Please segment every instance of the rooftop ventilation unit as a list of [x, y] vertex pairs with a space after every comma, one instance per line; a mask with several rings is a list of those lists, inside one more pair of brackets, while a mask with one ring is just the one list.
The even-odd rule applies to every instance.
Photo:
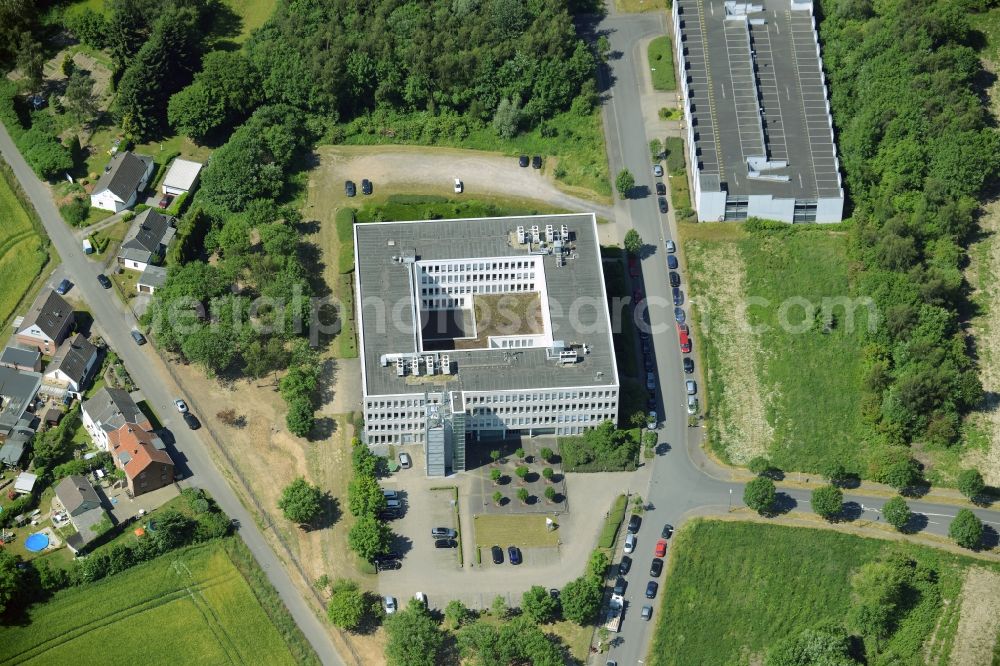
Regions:
[[405, 376], [405, 361], [401, 358], [396, 358], [396, 371], [397, 377], [401, 377]]
[[545, 228], [545, 236], [547, 241], [551, 242], [555, 240], [554, 235], [554, 226], [548, 223]]
[[541, 242], [539, 227], [538, 225], [532, 225], [531, 229], [532, 241], [536, 243]]
[[449, 355], [446, 354], [441, 356], [441, 370], [442, 374], [447, 375], [451, 375], [451, 364]]
[[525, 227], [522, 225], [518, 225], [516, 231], [518, 244], [523, 245], [526, 243], [525, 237]]
[[420, 376], [420, 358], [415, 356], [412, 360], [410, 365], [413, 376]]
[[569, 242], [569, 230], [567, 225], [562, 225], [560, 231], [561, 240], [565, 242]]
[[559, 355], [559, 361], [564, 365], [568, 365], [575, 364], [578, 359], [578, 352], [574, 349], [570, 349], [561, 351]]
[[435, 362], [433, 356], [425, 356], [424, 359], [426, 367], [426, 375], [433, 375], [435, 372]]

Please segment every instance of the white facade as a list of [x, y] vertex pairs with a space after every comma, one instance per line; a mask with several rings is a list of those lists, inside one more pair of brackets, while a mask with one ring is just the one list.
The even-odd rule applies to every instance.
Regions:
[[172, 163], [161, 185], [161, 190], [163, 194], [170, 195], [178, 195], [189, 192], [194, 186], [198, 177], [203, 164], [191, 161], [177, 158]]
[[91, 206], [99, 209], [111, 211], [116, 213], [127, 209], [134, 205], [137, 197], [134, 192], [128, 201], [124, 201], [112, 193], [110, 190], [105, 189], [101, 191], [91, 194]]
[[85, 408], [81, 410], [81, 420], [87, 432], [90, 436], [96, 447], [103, 451], [109, 451], [108, 433], [102, 428], [100, 423], [95, 421]]
[[131, 259], [125, 259], [119, 258], [119, 263], [123, 268], [143, 272], [150, 265], [149, 263]]

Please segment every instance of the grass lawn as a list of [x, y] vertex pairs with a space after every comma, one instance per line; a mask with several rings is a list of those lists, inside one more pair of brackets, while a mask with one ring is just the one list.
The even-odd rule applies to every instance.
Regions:
[[32, 215], [21, 202], [15, 191], [16, 184], [5, 163], [0, 169], [0, 323], [5, 331], [10, 328], [7, 324], [39, 275], [49, 261], [48, 243]]
[[613, 548], [616, 542], [617, 535], [624, 518], [627, 506], [627, 496], [623, 494], [618, 496], [615, 500], [605, 519], [605, 523], [598, 541], [598, 548]]
[[616, 7], [619, 12], [624, 12], [628, 13], [641, 12], [656, 10], [664, 10], [668, 8], [667, 0], [615, 0]]
[[556, 547], [558, 540], [558, 530], [549, 530], [546, 526], [546, 516], [542, 514], [514, 514], [510, 515], [474, 515], [476, 543], [479, 548], [489, 548], [496, 544], [515, 545], [522, 547]]
[[[734, 453], [749, 440], [747, 433], [761, 432], [758, 449], [764, 446], [773, 463], [784, 470], [821, 471], [829, 461], [842, 462], [849, 470], [861, 472], [865, 455], [860, 418], [864, 336], [868, 323], [868, 309], [857, 306], [852, 323], [845, 307], [834, 300], [849, 297], [847, 238], [841, 230], [782, 226], [782, 230], [747, 233], [742, 226], [728, 224], [683, 226], [692, 300], [699, 304], [698, 311], [709, 397], [711, 444], [722, 457], [745, 463], [747, 456]], [[726, 304], [734, 299], [749, 304], [745, 321], [726, 322]], [[720, 250], [734, 260], [734, 269], [713, 278]], [[826, 332], [824, 308], [836, 316], [836, 324]], [[761, 407], [744, 408], [755, 397], [761, 401]], [[746, 344], [733, 345], [734, 338], [745, 338]], [[814, 308], [814, 315], [806, 320], [806, 309]], [[756, 333], [746, 329], [747, 323], [759, 329]], [[741, 380], [737, 368], [746, 368]]]
[[126, 269], [116, 274], [112, 273], [110, 276], [119, 295], [126, 303], [137, 296], [137, 289], [136, 287], [138, 279], [141, 274], [140, 272]]
[[672, 46], [669, 36], [665, 35], [654, 39], [648, 45], [648, 63], [651, 70], [652, 84], [654, 89], [658, 91], [674, 91], [677, 87], [673, 61]]
[[762, 663], [761, 654], [779, 640], [826, 620], [843, 622], [851, 603], [850, 578], [859, 567], [885, 553], [900, 551], [937, 573], [936, 594], [921, 594], [914, 589], [906, 603], [911, 605], [881, 653], [897, 657], [884, 663], [924, 663], [922, 645], [933, 632], [942, 605], [954, 607], [968, 559], [927, 548], [858, 537], [830, 531], [736, 522], [696, 521], [680, 531], [672, 545], [670, 568], [660, 595], [662, 601], [654, 616], [658, 618], [649, 663], [653, 665]]
[[[145, 664], [174, 664], [183, 653], [202, 663], [247, 663], [294, 664], [298, 661], [283, 637], [258, 600], [253, 587], [229, 554], [237, 545], [220, 541], [176, 551], [99, 582], [58, 592], [48, 601], [32, 608], [30, 624], [0, 628], [0, 664], [105, 663], [131, 663], [140, 652]], [[140, 640], [154, 626], [157, 640]], [[315, 664], [315, 656], [310, 652], [303, 655]]]
[[[123, 239], [129, 228], [131, 221], [127, 222], [121, 221], [105, 227], [93, 234], [92, 244], [94, 245], [95, 253], [92, 258], [102, 260], [111, 253], [116, 253]], [[103, 251], [99, 249], [103, 247]]]
[[276, 0], [223, 0], [223, 4], [230, 8], [241, 20], [240, 33], [232, 40], [240, 45], [249, 37], [252, 32], [264, 24], [274, 11], [276, 4]]

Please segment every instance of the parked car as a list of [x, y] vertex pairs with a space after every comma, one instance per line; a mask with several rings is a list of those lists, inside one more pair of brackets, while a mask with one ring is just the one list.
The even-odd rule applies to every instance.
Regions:
[[683, 366], [685, 374], [692, 374], [694, 371], [694, 360], [688, 357], [683, 358]]
[[694, 395], [688, 396], [687, 405], [687, 410], [688, 414], [693, 415], [697, 413], [699, 408], [698, 399]]
[[666, 187], [664, 183], [658, 180], [655, 184], [655, 190], [657, 195], [660, 196], [666, 195]]
[[529, 166], [529, 156], [525, 155], [520, 155], [519, 160], [519, 166], [523, 168], [525, 168]]
[[655, 370], [655, 365], [652, 356], [649, 354], [644, 354], [644, 367], [647, 372], [651, 372]]
[[682, 353], [690, 353], [692, 349], [691, 340], [689, 334], [686, 329], [679, 332], [679, 342]]
[[650, 354], [652, 350], [649, 340], [641, 340], [642, 351], [644, 355]]
[[384, 497], [388, 500], [399, 500], [399, 494], [397, 490], [391, 489], [382, 489], [382, 493]]
[[112, 285], [111, 281], [106, 275], [102, 273], [97, 275], [97, 280], [101, 286], [105, 289], [110, 289]]
[[665, 524], [662, 529], [661, 534], [662, 539], [668, 539], [672, 536], [673, 530], [673, 526], [669, 524]]
[[646, 406], [647, 411], [655, 411], [656, 405], [656, 400], [655, 396], [651, 396], [647, 398]]
[[503, 550], [499, 545], [494, 545], [491, 549], [492, 559], [494, 564], [502, 564], [504, 561], [504, 555]]
[[457, 541], [453, 539], [439, 539], [434, 542], [435, 548], [442, 549], [457, 548]]
[[669, 274], [670, 287], [679, 287], [681, 283], [681, 278], [677, 272], [671, 271]]
[[376, 571], [400, 570], [401, 566], [401, 561], [394, 559], [388, 560], [376, 560], [375, 565]]
[[649, 581], [646, 589], [645, 594], [646, 598], [651, 599], [655, 598], [658, 590], [658, 583], [655, 581]]
[[651, 391], [656, 389], [656, 385], [655, 374], [651, 372], [647, 372], [646, 385], [647, 389]]
[[391, 596], [385, 596], [383, 602], [384, 607], [386, 615], [390, 615], [395, 613], [397, 609], [397, 602], [395, 598]]
[[669, 253], [676, 253], [676, 243], [672, 240], [667, 240], [665, 243], [666, 251]]
[[636, 534], [629, 532], [626, 536], [624, 546], [624, 552], [627, 554], [631, 554], [634, 550], [636, 545], [637, 539]]
[[652, 430], [656, 429], [658, 422], [658, 416], [655, 410], [651, 410], [648, 412], [647, 425], [647, 429]]
[[679, 306], [683, 304], [684, 300], [683, 292], [681, 291], [679, 287], [672, 287], [672, 294], [673, 302], [675, 306]]
[[371, 181], [367, 179], [363, 179], [361, 186], [363, 195], [371, 195], [373, 191], [373, 185]]
[[623, 556], [619, 564], [618, 571], [619, 575], [622, 576], [626, 575], [630, 571], [632, 563], [632, 559], [628, 555]]
[[655, 164], [652, 168], [652, 172], [655, 177], [662, 177], [664, 173], [662, 166], [659, 164]]
[[651, 618], [653, 610], [652, 606], [648, 605], [642, 606], [641, 615], [642, 619], [649, 621]]
[[463, 193], [463, 182], [458, 178], [454, 178], [454, 193]]
[[72, 288], [72, 283], [67, 279], [63, 279], [56, 288], [55, 291], [60, 295], [64, 295]]
[[457, 531], [453, 529], [444, 527], [434, 527], [431, 531], [432, 537], [439, 538], [457, 538]]
[[146, 339], [144, 335], [136, 329], [132, 329], [130, 333], [133, 339], [137, 345], [142, 345], [146, 343]]
[[160, 199], [158, 203], [158, 207], [162, 209], [168, 208], [174, 200], [174, 195], [167, 194]]
[[395, 520], [402, 517], [402, 511], [398, 509], [384, 509], [378, 513], [378, 517], [385, 521]]
[[672, 270], [678, 269], [679, 263], [675, 254], [667, 254], [667, 267]]
[[346, 196], [350, 197], [354, 197], [356, 194], [356, 187], [354, 182], [348, 179], [345, 183], [345, 192]]
[[654, 549], [655, 557], [664, 557], [666, 553], [667, 544], [664, 539], [659, 539], [656, 544]]
[[522, 556], [520, 551], [518, 547], [514, 546], [509, 546], [507, 550], [509, 562], [513, 565], [518, 565], [522, 563]]
[[189, 429], [194, 430], [198, 430], [201, 426], [200, 421], [190, 412], [185, 412], [182, 416]]
[[655, 577], [659, 577], [662, 572], [663, 566], [663, 560], [660, 558], [654, 558], [652, 561], [650, 571], [650, 576]]
[[674, 311], [676, 323], [682, 324], [686, 322], [686, 314], [682, 307], [675, 307]]
[[183, 399], [175, 399], [174, 404], [177, 410], [182, 414], [188, 412], [188, 407]]
[[613, 588], [613, 594], [624, 595], [625, 591], [627, 587], [627, 580], [622, 577], [618, 577]]
[[542, 157], [538, 155], [534, 155], [532, 159], [532, 167], [535, 169], [542, 169]]
[[658, 203], [659, 211], [665, 215], [668, 211], [668, 204], [666, 198], [661, 196], [662, 197], [658, 197]]
[[695, 395], [697, 392], [697, 386], [695, 380], [690, 379], [685, 381], [685, 385], [686, 391], [688, 395]]
[[417, 601], [425, 608], [427, 607], [428, 603], [427, 596], [423, 593], [419, 591], [415, 593], [414, 598]]
[[408, 453], [402, 452], [398, 457], [400, 465], [403, 469], [408, 469], [412, 467], [412, 459]]
[[386, 499], [386, 509], [391, 510], [402, 512], [404, 507], [402, 502], [397, 499]]
[[637, 514], [633, 514], [630, 518], [628, 524], [627, 531], [630, 533], [637, 533], [641, 526], [642, 521], [641, 516]]

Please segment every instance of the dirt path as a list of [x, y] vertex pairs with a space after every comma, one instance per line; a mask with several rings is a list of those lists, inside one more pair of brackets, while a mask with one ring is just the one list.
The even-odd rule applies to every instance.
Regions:
[[962, 588], [960, 616], [949, 662], [951, 666], [974, 666], [990, 663], [1000, 627], [1000, 574], [992, 570], [980, 567], [971, 567], [968, 571]]
[[[609, 220], [614, 219], [613, 208], [561, 191], [550, 176], [531, 168], [521, 168], [513, 157], [477, 151], [419, 146], [323, 146], [318, 149], [322, 165], [317, 169], [328, 173], [315, 175], [309, 183], [320, 182], [327, 176], [337, 183], [338, 198], [343, 197], [343, 180], [352, 179], [359, 187], [358, 204], [364, 200], [359, 191], [361, 180], [367, 178], [373, 182], [376, 194], [384, 194], [389, 189], [397, 192], [432, 194], [473, 198], [504, 196], [536, 200], [553, 207], [564, 208], [572, 212], [592, 212]], [[453, 183], [456, 177], [463, 181], [465, 192], [460, 195], [454, 194]]]

